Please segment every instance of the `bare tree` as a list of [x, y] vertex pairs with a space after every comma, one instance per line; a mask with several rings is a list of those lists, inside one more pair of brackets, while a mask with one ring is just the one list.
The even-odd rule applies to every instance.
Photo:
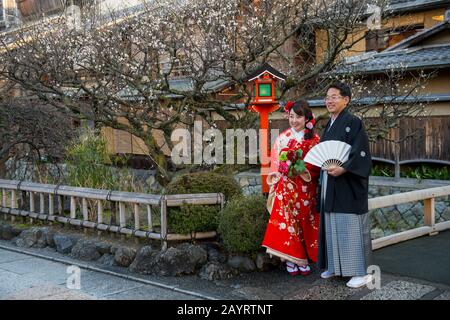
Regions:
[[[166, 145], [171, 146], [170, 135], [175, 126], [182, 124], [190, 126], [198, 116], [211, 123], [207, 109], [212, 109], [234, 126], [250, 125], [256, 118], [244, 109], [241, 117], [236, 118], [224, 107], [238, 103], [249, 103], [252, 92], [245, 82], [245, 76], [264, 62], [269, 62], [288, 75], [285, 86], [281, 88], [278, 98], [297, 95], [316, 96], [330, 80], [319, 75], [332, 70], [343, 54], [364, 37], [367, 1], [361, 0], [308, 1], [304, 0], [261, 0], [249, 1], [190, 0], [180, 1], [159, 0], [143, 2], [141, 7], [131, 12], [113, 12], [103, 17], [95, 10], [83, 10], [82, 23], [77, 27], [71, 25], [65, 16], [46, 20], [37, 25], [22, 28], [1, 39], [1, 51], [3, 62], [0, 66], [0, 76], [18, 85], [26, 92], [74, 117], [92, 119], [97, 127], [107, 126], [129, 132], [143, 139], [153, 160], [159, 169], [159, 180], [163, 182], [170, 180], [166, 160], [151, 130], [163, 131]], [[217, 88], [232, 87], [234, 94], [225, 99], [214, 93]], [[317, 46], [318, 40], [323, 40], [324, 47]], [[120, 118], [125, 118], [129, 125], [124, 125]]]
[[[42, 104], [41, 102], [36, 100], [14, 99], [0, 99], [0, 178], [7, 178], [9, 174], [14, 173], [16, 167], [20, 165], [24, 169], [23, 165], [30, 164], [24, 168], [30, 175], [36, 173], [31, 169], [42, 162], [56, 162], [60, 160], [65, 150], [66, 144], [73, 136], [74, 131], [70, 118], [68, 118], [55, 108], [51, 106]], [[12, 177], [15, 178], [25, 178], [23, 177]], [[25, 176], [27, 172], [22, 172]], [[8, 164], [9, 170], [6, 169]]]
[[410, 140], [418, 137], [418, 130], [413, 128], [401, 128], [402, 120], [408, 118], [418, 118], [426, 116], [426, 108], [429, 102], [421, 100], [421, 93], [430, 79], [434, 77], [436, 73], [432, 71], [417, 70], [411, 71], [407, 70], [406, 66], [391, 66], [393, 67], [377, 75], [369, 75], [358, 72], [349, 72], [344, 75], [338, 75], [332, 76], [333, 79], [340, 80], [352, 84], [353, 95], [352, 100], [357, 102], [351, 104], [350, 109], [364, 120], [365, 125], [370, 141], [375, 144], [386, 142], [390, 145], [393, 155], [395, 178], [400, 180], [400, 149], [401, 145]]

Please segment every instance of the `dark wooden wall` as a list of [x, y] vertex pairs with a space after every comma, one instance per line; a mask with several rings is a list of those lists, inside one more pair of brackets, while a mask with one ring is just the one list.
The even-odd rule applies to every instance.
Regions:
[[[411, 118], [405, 118], [401, 120], [399, 128], [390, 130], [389, 138], [396, 140], [404, 140], [400, 144], [400, 161], [421, 160], [437, 160], [450, 162], [450, 115], [443, 117]], [[373, 156], [394, 161], [393, 143], [383, 140], [379, 140], [370, 144]], [[410, 136], [408, 139], [403, 139]]]
[[54, 12], [55, 11], [64, 9], [64, 3], [60, 0], [18, 0], [18, 7], [22, 16], [22, 17], [26, 18], [44, 13]]
[[[441, 117], [409, 118], [401, 119], [399, 128], [391, 130], [387, 138], [397, 140], [413, 134], [412, 136], [400, 144], [400, 161], [423, 160], [433, 160], [450, 162], [450, 116], [445, 116]], [[371, 152], [373, 157], [394, 161], [394, 147], [393, 143], [383, 139], [379, 139], [371, 143]], [[289, 128], [287, 120], [271, 120], [270, 127], [282, 130]], [[325, 125], [327, 121], [323, 121], [318, 124], [318, 133], [321, 134], [321, 127]]]

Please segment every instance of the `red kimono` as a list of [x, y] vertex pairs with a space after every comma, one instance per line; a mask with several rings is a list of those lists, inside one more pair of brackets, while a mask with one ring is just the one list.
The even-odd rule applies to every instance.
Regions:
[[[308, 182], [299, 176], [291, 178], [286, 175], [282, 175], [278, 182], [271, 186], [271, 193], [274, 198], [269, 220], [262, 246], [267, 247], [267, 253], [279, 257], [283, 260], [290, 261], [300, 266], [306, 266], [309, 261], [316, 262], [318, 249], [319, 214], [315, 209], [318, 177], [320, 173], [320, 168], [307, 164], [306, 165], [312, 179]], [[312, 147], [319, 143], [320, 138], [315, 134], [311, 140], [303, 140], [303, 131], [299, 133], [290, 128], [280, 134], [276, 141], [271, 154], [271, 172], [278, 172], [278, 157], [281, 149], [288, 147], [292, 149], [303, 149], [302, 159]]]

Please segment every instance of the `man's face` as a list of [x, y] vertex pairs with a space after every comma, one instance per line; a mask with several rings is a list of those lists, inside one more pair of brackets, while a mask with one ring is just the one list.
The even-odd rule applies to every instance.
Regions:
[[347, 105], [349, 102], [349, 97], [344, 97], [341, 95], [339, 90], [335, 88], [329, 88], [327, 92], [325, 100], [326, 105], [328, 112], [332, 114], [332, 115], [336, 115], [340, 113]]

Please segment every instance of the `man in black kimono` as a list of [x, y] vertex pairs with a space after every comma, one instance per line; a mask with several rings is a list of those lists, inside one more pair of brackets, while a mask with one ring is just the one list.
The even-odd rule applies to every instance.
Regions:
[[319, 248], [318, 261], [319, 267], [327, 270], [320, 275], [324, 279], [336, 276], [353, 277], [346, 285], [353, 288], [359, 288], [372, 281], [372, 276], [367, 274], [367, 268], [371, 263], [372, 247], [371, 249], [370, 223], [368, 211], [368, 179], [371, 168], [371, 159], [368, 138], [361, 120], [348, 111], [347, 107], [351, 99], [351, 91], [348, 85], [341, 83], [337, 83], [330, 86], [327, 91], [325, 102], [331, 117], [321, 138], [321, 142], [329, 140], [338, 140], [348, 143], [351, 147], [349, 158], [341, 167], [337, 167], [321, 172], [321, 191], [320, 202], [321, 221], [319, 237]]

